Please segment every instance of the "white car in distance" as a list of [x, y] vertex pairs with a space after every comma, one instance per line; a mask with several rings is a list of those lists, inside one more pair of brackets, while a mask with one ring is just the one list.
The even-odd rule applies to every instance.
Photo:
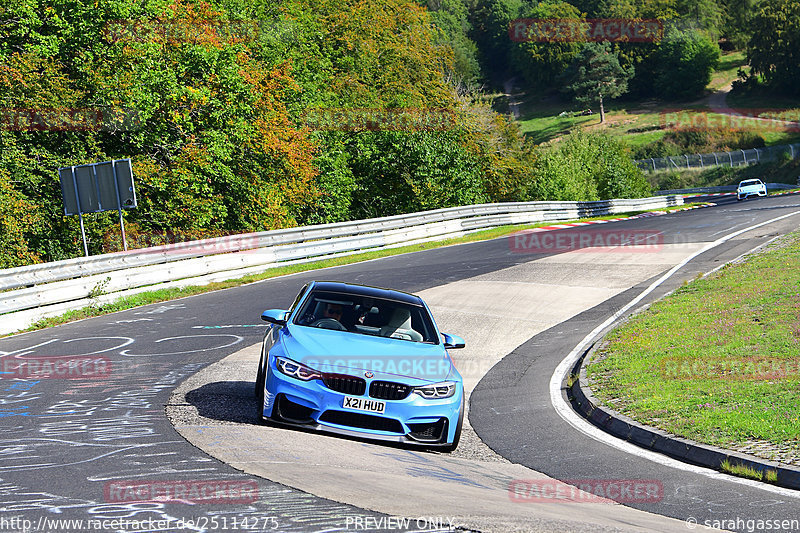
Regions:
[[746, 199], [751, 196], [766, 196], [767, 192], [765, 184], [759, 179], [751, 179], [747, 180], [744, 180], [739, 183], [737, 189], [737, 200], [740, 201]]

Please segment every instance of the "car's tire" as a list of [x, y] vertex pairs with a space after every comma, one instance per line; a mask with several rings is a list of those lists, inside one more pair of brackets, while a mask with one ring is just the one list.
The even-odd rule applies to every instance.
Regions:
[[263, 380], [263, 374], [262, 376], [263, 368], [263, 354], [261, 359], [260, 359], [257, 371], [257, 374], [254, 386], [254, 397], [257, 398], [261, 395], [263, 395], [263, 388], [260, 384]]
[[462, 391], [462, 397], [460, 410], [459, 417], [456, 428], [454, 437], [452, 443], [446, 445], [439, 448], [439, 450], [444, 452], [449, 453], [455, 450], [459, 444], [460, 438], [462, 432], [465, 407], [464, 396]]
[[262, 424], [264, 423], [263, 411], [264, 403], [264, 390], [266, 377], [263, 362], [263, 354], [262, 358], [259, 362], [259, 366], [256, 379], [254, 393], [256, 401], [256, 417], [258, 422]]

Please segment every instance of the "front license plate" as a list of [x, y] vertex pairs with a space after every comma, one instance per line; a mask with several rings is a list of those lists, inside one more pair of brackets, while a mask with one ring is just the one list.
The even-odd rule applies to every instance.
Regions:
[[385, 409], [385, 402], [363, 398], [352, 397], [346, 396], [343, 400], [343, 408], [348, 410], [365, 411], [375, 413], [383, 414]]

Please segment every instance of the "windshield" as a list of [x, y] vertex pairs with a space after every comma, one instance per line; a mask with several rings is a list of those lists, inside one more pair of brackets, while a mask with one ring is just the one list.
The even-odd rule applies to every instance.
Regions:
[[294, 324], [349, 332], [362, 335], [379, 336], [413, 342], [438, 343], [431, 318], [424, 307], [393, 300], [382, 299], [353, 294], [322, 291], [316, 291], [311, 294], [295, 317]]
[[760, 185], [762, 183], [758, 180], [747, 180], [749, 181], [744, 181], [740, 183], [740, 187], [756, 185]]

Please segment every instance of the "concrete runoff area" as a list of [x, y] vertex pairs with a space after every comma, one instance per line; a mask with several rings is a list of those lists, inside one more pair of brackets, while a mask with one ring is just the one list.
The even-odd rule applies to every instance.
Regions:
[[[399, 517], [448, 517], [454, 525], [478, 531], [686, 531], [685, 522], [641, 511], [605, 499], [600, 503], [577, 490], [540, 501], [514, 501], [508, 489], [515, 480], [531, 481], [531, 486], [546, 487], [553, 480], [540, 473], [498, 457], [478, 439], [465, 416], [463, 441], [451, 455], [303, 431], [256, 425], [253, 385], [261, 347], [256, 343], [201, 371], [177, 388], [166, 410], [171, 422], [187, 440], [210, 455], [243, 471], [330, 499]], [[512, 267], [418, 292], [431, 308], [440, 330], [465, 337], [467, 348], [450, 351], [464, 379], [467, 396], [493, 365], [528, 339], [668, 269], [702, 247], [705, 243], [681, 243], [641, 252], [630, 246], [598, 252], [582, 250], [544, 256]]]

